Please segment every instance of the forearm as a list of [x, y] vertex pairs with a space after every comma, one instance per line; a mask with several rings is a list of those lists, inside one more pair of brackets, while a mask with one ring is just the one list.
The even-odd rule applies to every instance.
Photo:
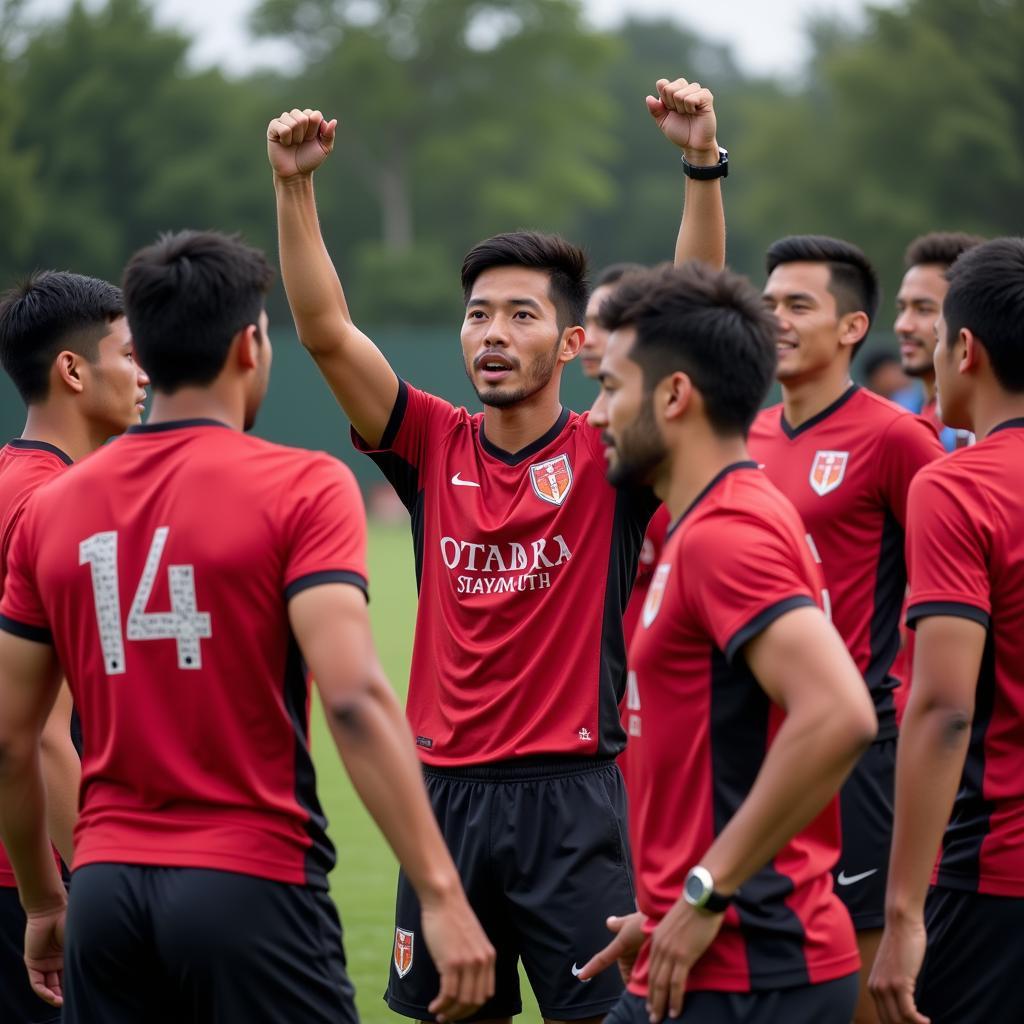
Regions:
[[[721, 183], [721, 179], [706, 181], [696, 181], [686, 177], [683, 210], [675, 251], [675, 262], [677, 266], [688, 260], [701, 260], [716, 270], [725, 266], [726, 231]], [[715, 164], [720, 156], [717, 147], [709, 151], [685, 152], [686, 159], [693, 165]]]
[[78, 813], [78, 795], [81, 776], [81, 764], [68, 734], [60, 739], [54, 738], [52, 742], [44, 737], [42, 748], [42, 768], [46, 790], [47, 826], [50, 837], [66, 864], [71, 865], [73, 857], [73, 835]]
[[700, 861], [711, 873], [718, 889], [724, 893], [732, 893], [774, 857], [787, 842], [818, 815], [833, 797], [863, 751], [866, 741], [857, 738], [836, 715], [818, 714], [801, 716], [790, 713], [783, 723], [766, 755], [760, 771], [746, 799]]
[[915, 691], [910, 700], [902, 723], [897, 755], [895, 814], [886, 897], [886, 915], [890, 921], [921, 917], [935, 861], [960, 782], [970, 737], [970, 716], [960, 710], [926, 705], [925, 695]]

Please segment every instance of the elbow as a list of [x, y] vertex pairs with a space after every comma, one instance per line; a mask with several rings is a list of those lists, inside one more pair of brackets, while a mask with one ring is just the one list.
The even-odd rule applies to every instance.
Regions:
[[371, 673], [361, 681], [345, 689], [344, 693], [333, 696], [325, 701], [325, 711], [336, 731], [348, 740], [357, 741], [366, 737], [371, 730], [373, 719], [381, 703], [382, 697], [380, 680]]

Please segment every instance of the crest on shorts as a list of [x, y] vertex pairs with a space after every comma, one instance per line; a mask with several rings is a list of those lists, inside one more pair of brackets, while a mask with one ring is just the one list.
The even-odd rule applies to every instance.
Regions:
[[410, 971], [413, 963], [414, 947], [414, 933], [400, 928], [396, 927], [393, 958], [394, 964], [399, 978], [404, 978]]
[[811, 488], [820, 496], [824, 496], [839, 487], [844, 477], [849, 457], [849, 452], [820, 450], [815, 453], [809, 477]]
[[661, 606], [666, 588], [671, 565], [667, 563], [661, 563], [655, 572], [650, 583], [642, 611], [642, 621], [645, 628], [649, 628], [657, 616]]
[[562, 504], [571, 488], [573, 480], [571, 465], [567, 454], [562, 454], [554, 459], [534, 464], [529, 467], [530, 480], [535, 494], [543, 500], [557, 506]]

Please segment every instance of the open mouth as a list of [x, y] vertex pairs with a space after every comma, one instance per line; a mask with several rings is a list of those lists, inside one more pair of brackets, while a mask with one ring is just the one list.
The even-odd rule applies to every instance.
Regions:
[[474, 366], [477, 371], [487, 383], [497, 383], [505, 379], [515, 368], [515, 362], [508, 357], [498, 353], [484, 353], [475, 359]]

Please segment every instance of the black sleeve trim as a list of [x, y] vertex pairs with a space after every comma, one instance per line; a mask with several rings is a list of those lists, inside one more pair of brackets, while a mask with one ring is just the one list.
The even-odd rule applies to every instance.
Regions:
[[746, 643], [762, 632], [776, 620], [792, 610], [803, 607], [817, 607], [816, 603], [809, 597], [805, 595], [799, 595], [784, 599], [758, 613], [751, 621], [735, 633], [726, 646], [725, 653], [727, 660], [731, 663], [738, 652]]
[[923, 618], [938, 616], [954, 617], [967, 619], [981, 624], [986, 630], [990, 628], [991, 618], [989, 614], [982, 609], [969, 604], [958, 602], [927, 602], [912, 606], [907, 610], [906, 621], [909, 628], [915, 628], [918, 621]]
[[369, 600], [367, 580], [359, 574], [351, 571], [329, 570], [307, 574], [291, 582], [285, 589], [284, 595], [287, 602], [299, 593], [308, 589], [321, 585], [339, 583], [349, 584], [355, 586], [362, 591], [368, 602]]
[[52, 645], [53, 639], [51, 631], [47, 628], [28, 625], [0, 614], [0, 628], [15, 636], [35, 642]]
[[403, 422], [408, 404], [408, 385], [403, 379], [399, 378], [399, 388], [395, 403], [380, 442], [379, 447], [384, 450], [390, 450], [392, 447]]

